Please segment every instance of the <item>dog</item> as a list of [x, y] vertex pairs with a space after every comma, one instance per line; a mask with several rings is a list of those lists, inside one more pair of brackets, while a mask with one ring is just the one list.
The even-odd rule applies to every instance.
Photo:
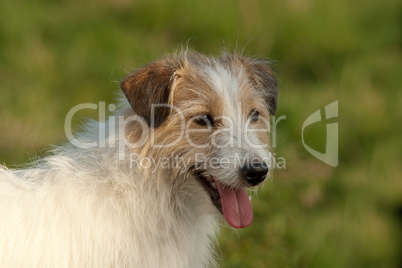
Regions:
[[73, 135], [66, 144], [56, 147], [47, 155], [23, 169], [15, 170], [0, 167], [0, 267], [109, 267], [216, 267], [216, 235], [221, 224], [227, 223], [234, 228], [248, 227], [254, 219], [247, 188], [254, 189], [270, 174], [269, 120], [276, 112], [278, 93], [276, 78], [267, 62], [235, 53], [225, 52], [216, 57], [204, 55], [194, 51], [185, 50], [155, 61], [128, 74], [121, 82], [122, 97], [119, 106], [106, 121], [89, 121], [81, 132]]

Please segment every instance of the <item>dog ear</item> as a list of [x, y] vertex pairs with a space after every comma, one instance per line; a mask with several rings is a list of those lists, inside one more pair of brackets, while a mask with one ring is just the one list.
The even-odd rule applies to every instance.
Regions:
[[277, 107], [278, 97], [278, 90], [277, 81], [271, 69], [265, 62], [257, 60], [251, 60], [251, 64], [248, 65], [248, 68], [251, 74], [251, 80], [257, 88], [262, 88], [266, 93], [266, 101], [268, 105], [269, 111], [271, 115], [275, 115]]
[[[166, 120], [170, 113], [169, 102], [169, 97], [173, 80], [174, 73], [177, 67], [176, 62], [172, 59], [162, 59], [145, 66], [126, 76], [121, 83], [121, 88], [133, 109], [135, 113], [143, 118], [149, 126], [154, 128], [158, 127]], [[157, 109], [154, 105], [158, 105]]]
[[276, 112], [278, 97], [278, 90], [277, 81], [273, 72], [266, 62], [261, 60], [245, 57], [238, 54], [224, 54], [221, 59], [222, 60], [227, 63], [239, 63], [244, 66], [249, 76], [249, 78], [255, 87], [262, 90], [266, 93], [265, 98], [268, 105], [269, 111], [271, 115], [274, 115]]

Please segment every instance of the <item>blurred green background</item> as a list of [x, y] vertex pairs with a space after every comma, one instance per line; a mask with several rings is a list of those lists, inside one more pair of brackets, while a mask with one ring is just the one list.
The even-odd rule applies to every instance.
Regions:
[[[401, 267], [402, 164], [402, 3], [396, 0], [353, 1], [341, 0], [227, 1], [182, 1], [174, 0], [130, 1], [126, 0], [66, 1], [44, 1], [2, 0], [0, 4], [0, 163], [13, 167], [43, 153], [50, 145], [65, 141], [64, 119], [67, 112], [75, 105], [86, 102], [97, 103], [101, 101], [112, 102], [119, 90], [119, 81], [126, 72], [174, 50], [189, 40], [192, 48], [204, 53], [217, 55], [223, 46], [245, 48], [245, 54], [275, 60], [276, 71], [280, 79], [280, 98], [277, 116], [287, 116], [278, 124], [276, 156], [285, 158], [286, 168], [274, 171], [274, 179], [267, 183], [254, 200], [255, 221], [249, 228], [235, 232], [224, 227], [220, 236], [220, 264], [224, 267], [315, 267], [319, 268], [346, 267]], [[301, 139], [302, 124], [310, 114], [335, 100], [339, 100], [339, 117], [334, 120], [339, 123], [339, 165], [335, 169], [316, 159], [304, 149]], [[324, 152], [325, 148], [325, 121], [310, 127], [305, 133], [307, 144]]]

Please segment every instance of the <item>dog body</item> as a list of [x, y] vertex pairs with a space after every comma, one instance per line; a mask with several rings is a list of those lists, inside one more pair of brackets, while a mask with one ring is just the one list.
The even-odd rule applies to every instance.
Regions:
[[0, 267], [202, 267], [211, 261], [212, 249], [210, 243], [216, 228], [216, 222], [211, 215], [202, 213], [202, 204], [195, 202], [197, 198], [190, 198], [186, 195], [194, 194], [200, 201], [205, 199], [203, 192], [191, 190], [197, 187], [196, 182], [188, 182], [185, 186], [189, 191], [182, 195], [169, 184], [170, 178], [157, 178], [161, 181], [156, 186], [155, 178], [145, 176], [131, 169], [128, 162], [112, 160], [117, 158], [117, 151], [91, 149], [86, 151], [63, 147], [61, 151], [40, 161], [38, 166], [26, 170], [13, 172], [2, 170], [0, 174], [0, 212]]
[[[0, 267], [204, 267], [215, 266], [213, 245], [219, 224], [225, 220], [234, 228], [248, 227], [253, 218], [250, 202], [245, 189], [263, 181], [268, 172], [269, 146], [267, 131], [268, 119], [275, 113], [277, 93], [275, 80], [269, 67], [263, 62], [238, 55], [225, 54], [219, 58], [207, 57], [194, 52], [184, 52], [152, 63], [130, 74], [123, 80], [121, 87], [126, 97], [118, 110], [105, 122], [89, 122], [85, 131], [75, 136], [74, 141], [54, 149], [52, 154], [34, 163], [31, 167], [21, 170], [0, 169]], [[225, 158], [225, 165], [215, 163]]]

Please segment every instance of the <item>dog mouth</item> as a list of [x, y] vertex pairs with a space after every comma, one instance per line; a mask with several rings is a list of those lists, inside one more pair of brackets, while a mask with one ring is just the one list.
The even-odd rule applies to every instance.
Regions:
[[246, 192], [246, 188], [232, 188], [219, 182], [214, 176], [210, 175], [205, 175], [201, 170], [195, 170], [194, 173], [197, 180], [200, 183], [210, 196], [211, 200], [214, 205], [224, 216], [229, 225], [235, 228], [244, 228], [250, 225], [253, 219], [253, 214], [250, 199]]
[[209, 194], [212, 202], [219, 211], [223, 214], [221, 199], [216, 183], [215, 177], [214, 177], [210, 175], [204, 175], [202, 171], [196, 171], [195, 173], [196, 177], [199, 182]]

